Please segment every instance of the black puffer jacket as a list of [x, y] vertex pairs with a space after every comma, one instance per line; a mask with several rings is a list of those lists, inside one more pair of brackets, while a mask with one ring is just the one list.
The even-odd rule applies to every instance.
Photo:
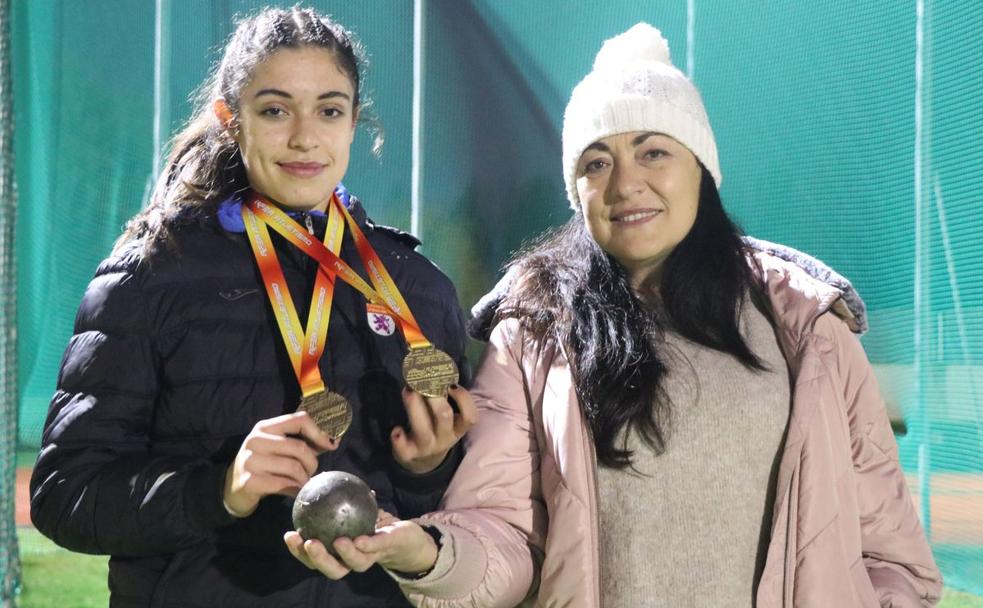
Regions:
[[[378, 567], [335, 583], [305, 568], [290, 555], [281, 538], [290, 525], [291, 498], [267, 497], [252, 516], [236, 521], [222, 507], [223, 475], [255, 422], [296, 410], [300, 390], [273, 316], [234, 201], [226, 201], [216, 215], [191, 222], [176, 232], [176, 247], [143, 257], [135, 248], [102, 262], [82, 301], [45, 426], [42, 447], [31, 482], [31, 511], [35, 525], [57, 543], [74, 551], [110, 554], [111, 606], [334, 606], [407, 606], [390, 578]], [[413, 476], [394, 463], [388, 439], [391, 427], [406, 420], [401, 398], [401, 363], [406, 347], [399, 331], [386, 337], [371, 328], [362, 295], [338, 280], [326, 352], [319, 365], [327, 385], [351, 400], [354, 420], [338, 451], [320, 456], [320, 470], [345, 470], [362, 477], [376, 492], [380, 507], [408, 518], [435, 508], [461, 456], [456, 450], [439, 469], [425, 476]], [[458, 361], [467, 385], [464, 320], [451, 282], [415, 249], [414, 237], [372, 224], [354, 198], [350, 209], [387, 267], [429, 339]], [[303, 324], [313, 287], [316, 263], [273, 233], [274, 244]], [[366, 276], [347, 230], [341, 256]], [[316, 234], [323, 236], [325, 216], [311, 213]]]

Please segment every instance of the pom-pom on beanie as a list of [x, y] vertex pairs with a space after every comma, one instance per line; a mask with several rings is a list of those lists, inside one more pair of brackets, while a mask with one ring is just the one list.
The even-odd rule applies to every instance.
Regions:
[[562, 138], [564, 174], [569, 202], [574, 210], [579, 209], [580, 203], [576, 188], [576, 174], [579, 158], [588, 145], [608, 136], [635, 131], [652, 131], [672, 137], [688, 148], [709, 171], [719, 188], [722, 181], [715, 140], [699, 93], [693, 84], [671, 63], [668, 44], [659, 30], [646, 23], [638, 23], [627, 31], [606, 41], [596, 56], [592, 71], [574, 88], [564, 114]]

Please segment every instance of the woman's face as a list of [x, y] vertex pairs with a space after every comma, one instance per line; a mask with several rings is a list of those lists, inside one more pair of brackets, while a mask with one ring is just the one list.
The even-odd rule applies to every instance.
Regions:
[[340, 70], [331, 52], [317, 47], [304, 47], [297, 49], [283, 48], [257, 66], [251, 81], [242, 91], [236, 136], [250, 185], [256, 191], [286, 206], [302, 209], [325, 209], [334, 189], [346, 172], [357, 119], [357, 108], [353, 107], [354, 88], [351, 78]]
[[576, 185], [588, 231], [600, 247], [627, 269], [632, 285], [638, 286], [649, 277], [658, 277], [662, 263], [689, 232], [695, 221], [699, 199], [701, 171], [695, 156], [684, 146], [671, 137], [651, 132], [631, 132], [606, 137], [588, 146], [578, 162]]

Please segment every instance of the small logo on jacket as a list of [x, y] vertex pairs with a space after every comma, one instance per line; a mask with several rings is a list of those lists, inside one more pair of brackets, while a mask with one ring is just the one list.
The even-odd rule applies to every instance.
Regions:
[[373, 332], [382, 336], [390, 336], [395, 332], [396, 324], [394, 320], [388, 313], [388, 309], [372, 304], [367, 304], [367, 317], [369, 325]]
[[255, 288], [240, 288], [238, 289], [232, 289], [222, 290], [218, 292], [219, 296], [230, 302], [235, 301], [252, 294], [260, 292]]

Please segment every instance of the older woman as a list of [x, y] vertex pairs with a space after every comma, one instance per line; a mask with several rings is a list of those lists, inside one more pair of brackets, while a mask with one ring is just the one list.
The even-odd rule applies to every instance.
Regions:
[[406, 606], [397, 585], [379, 569], [335, 582], [310, 572], [290, 556], [281, 537], [291, 526], [292, 496], [318, 471], [330, 469], [352, 472], [368, 482], [383, 507], [409, 517], [434, 509], [460, 458], [452, 448], [467, 428], [475, 410], [465, 389], [451, 388], [457, 415], [445, 398], [403, 389], [402, 361], [408, 349], [442, 348], [463, 367], [465, 327], [452, 284], [414, 248], [418, 243], [406, 233], [372, 223], [360, 201], [341, 186], [362, 107], [360, 46], [344, 27], [313, 10], [265, 10], [240, 22], [204, 90], [192, 121], [178, 137], [149, 207], [134, 219], [112, 255], [99, 268], [84, 297], [63, 363], [31, 484], [33, 521], [42, 532], [71, 550], [110, 555], [111, 606]]
[[[816, 280], [796, 266], [747, 244], [724, 211], [718, 192], [721, 175], [714, 138], [697, 89], [670, 63], [667, 44], [656, 29], [642, 23], [603, 45], [592, 70], [573, 91], [563, 120], [563, 166], [574, 218], [513, 263], [511, 287], [497, 305], [496, 324], [474, 386], [480, 420], [467, 439], [467, 454], [438, 511], [412, 523], [398, 522], [372, 537], [360, 537], [342, 558], [358, 567], [403, 552], [427, 556], [418, 566], [393, 575], [416, 606], [505, 606], [535, 598], [536, 606], [894, 607], [932, 605], [940, 598], [941, 581], [897, 462], [897, 449], [870, 364], [851, 329], [859, 329], [838, 288]], [[333, 563], [323, 558], [312, 563], [331, 576]]]

